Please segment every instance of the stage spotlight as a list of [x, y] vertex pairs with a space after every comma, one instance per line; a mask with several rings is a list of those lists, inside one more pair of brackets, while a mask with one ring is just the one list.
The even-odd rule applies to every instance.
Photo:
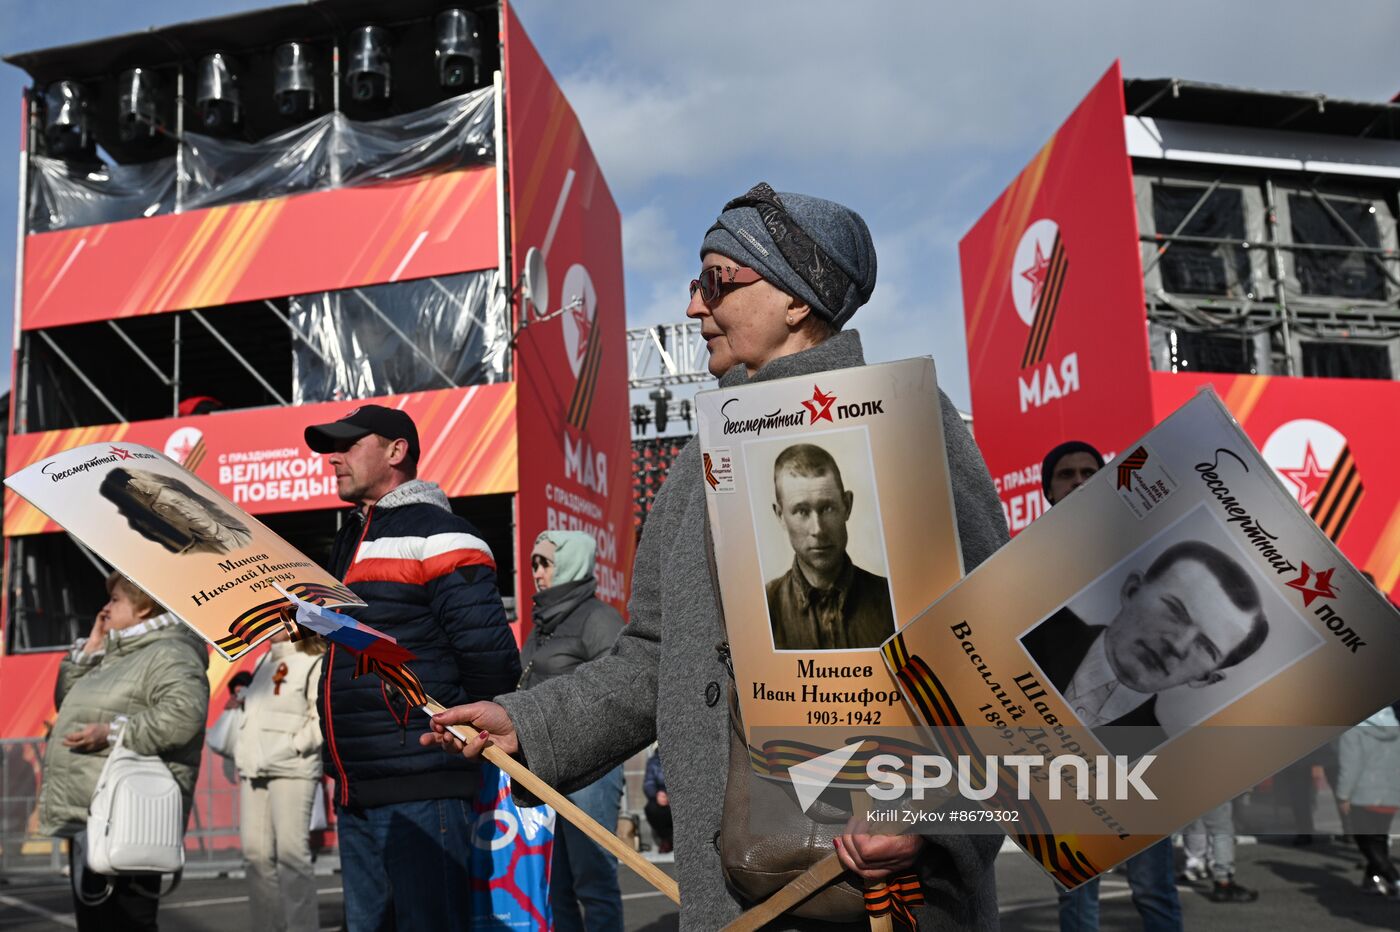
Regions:
[[653, 418], [658, 434], [665, 430], [668, 422], [669, 404], [672, 394], [666, 387], [660, 387], [650, 392], [649, 397], [654, 402], [654, 409]]
[[47, 154], [61, 158], [72, 158], [77, 156], [94, 154], [87, 93], [81, 85], [74, 81], [63, 80], [50, 83], [44, 91], [44, 137]]
[[480, 70], [482, 50], [478, 17], [473, 13], [457, 8], [442, 11], [436, 18], [436, 42], [435, 55], [440, 86], [449, 89], [462, 89], [481, 85]]
[[152, 75], [148, 69], [134, 68], [120, 74], [118, 89], [118, 135], [123, 142], [131, 142], [141, 138], [149, 138], [155, 135], [157, 128], [156, 97]]
[[378, 26], [363, 26], [351, 32], [348, 45], [346, 82], [355, 101], [363, 103], [388, 99], [390, 95], [390, 38], [387, 30]]
[[202, 57], [198, 64], [195, 99], [197, 116], [203, 132], [217, 135], [229, 131], [241, 122], [241, 98], [238, 82], [238, 75], [232, 59], [222, 52], [216, 52]]
[[316, 102], [311, 60], [307, 46], [299, 42], [288, 42], [277, 47], [274, 52], [274, 100], [278, 111], [282, 116], [290, 118], [309, 114], [314, 108]]

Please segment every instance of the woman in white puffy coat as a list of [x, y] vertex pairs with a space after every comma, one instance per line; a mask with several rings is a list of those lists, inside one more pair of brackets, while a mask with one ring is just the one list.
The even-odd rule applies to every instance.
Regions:
[[320, 638], [307, 638], [293, 644], [285, 631], [274, 636], [268, 653], [259, 663], [243, 698], [242, 714], [233, 755], [240, 775], [242, 845], [250, 888], [251, 928], [256, 932], [274, 932], [319, 928], [317, 901], [309, 840], [309, 827], [315, 794], [321, 791], [321, 729], [316, 705], [320, 664], [325, 646]]

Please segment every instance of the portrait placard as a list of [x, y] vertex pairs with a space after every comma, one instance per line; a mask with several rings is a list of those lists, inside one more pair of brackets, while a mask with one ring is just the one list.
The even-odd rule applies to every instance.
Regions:
[[756, 774], [786, 780], [788, 767], [861, 738], [873, 739], [845, 768], [855, 776], [872, 750], [907, 733], [913, 721], [879, 655], [879, 646], [961, 576], [962, 566], [944, 444], [939, 394], [931, 358], [832, 371], [699, 393], [696, 402], [715, 561], [745, 735]]
[[365, 604], [352, 591], [218, 491], [159, 452], [137, 444], [114, 442], [81, 446], [39, 460], [4, 481], [7, 485], [196, 631], [226, 659], [234, 659], [280, 628], [282, 610], [289, 603], [274, 587], [279, 586], [309, 602], [327, 606], [352, 606]]
[[[1068, 887], [1077, 886], [1265, 779], [1396, 698], [1394, 671], [1400, 664], [1400, 616], [1298, 505], [1212, 390], [1204, 390], [972, 572], [885, 645], [884, 656], [916, 714], [943, 753], [987, 762], [978, 784], [994, 779], [999, 789], [983, 805], [1046, 871]], [[1057, 769], [1051, 761], [1071, 755], [1088, 765]], [[1016, 760], [1035, 759], [1018, 773]]]

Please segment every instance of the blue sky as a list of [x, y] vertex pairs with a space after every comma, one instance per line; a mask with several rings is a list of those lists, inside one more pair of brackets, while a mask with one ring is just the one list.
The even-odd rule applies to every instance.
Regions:
[[[882, 0], [861, 4], [806, 0], [686, 3], [519, 0], [520, 17], [578, 112], [623, 213], [629, 323], [635, 327], [681, 317], [700, 239], [722, 202], [760, 181], [845, 202], [864, 214], [876, 238], [880, 274], [872, 302], [854, 318], [872, 362], [930, 353], [937, 359], [941, 383], [960, 407], [969, 405], [956, 243], [1115, 57], [1130, 77], [1175, 77], [1275, 90], [1300, 90], [1366, 100], [1387, 100], [1400, 89], [1394, 38], [1400, 34], [1400, 6], [1388, 0], [1351, 0], [1344, 4], [1279, 0], [1266, 4], [1207, 0], [1034, 3], [931, 3], [926, 0]], [[0, 50], [7, 54], [269, 5], [239, 0], [0, 0]], [[24, 73], [0, 66], [0, 105], [0, 292], [12, 295], [18, 107]], [[8, 299], [1, 333], [11, 333]], [[10, 355], [0, 357], [8, 384]]]

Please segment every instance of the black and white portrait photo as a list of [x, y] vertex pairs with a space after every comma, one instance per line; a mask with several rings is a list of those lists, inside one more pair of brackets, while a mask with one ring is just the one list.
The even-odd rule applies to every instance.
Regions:
[[1219, 522], [1205, 508], [1198, 508], [1069, 600], [1067, 604], [1022, 635], [1020, 642], [1049, 682], [1110, 753], [1138, 757], [1219, 711], [1319, 646], [1321, 638], [1283, 601]]
[[874, 649], [895, 633], [895, 620], [867, 432], [860, 429], [817, 434], [812, 442], [785, 440], [747, 444], [745, 449], [767, 606], [775, 650], [833, 650]]
[[113, 503], [132, 529], [176, 554], [201, 553], [228, 554], [250, 543], [253, 535], [247, 526], [204, 495], [198, 493], [180, 479], [132, 467], [121, 467], [111, 470], [104, 478], [98, 491]]

